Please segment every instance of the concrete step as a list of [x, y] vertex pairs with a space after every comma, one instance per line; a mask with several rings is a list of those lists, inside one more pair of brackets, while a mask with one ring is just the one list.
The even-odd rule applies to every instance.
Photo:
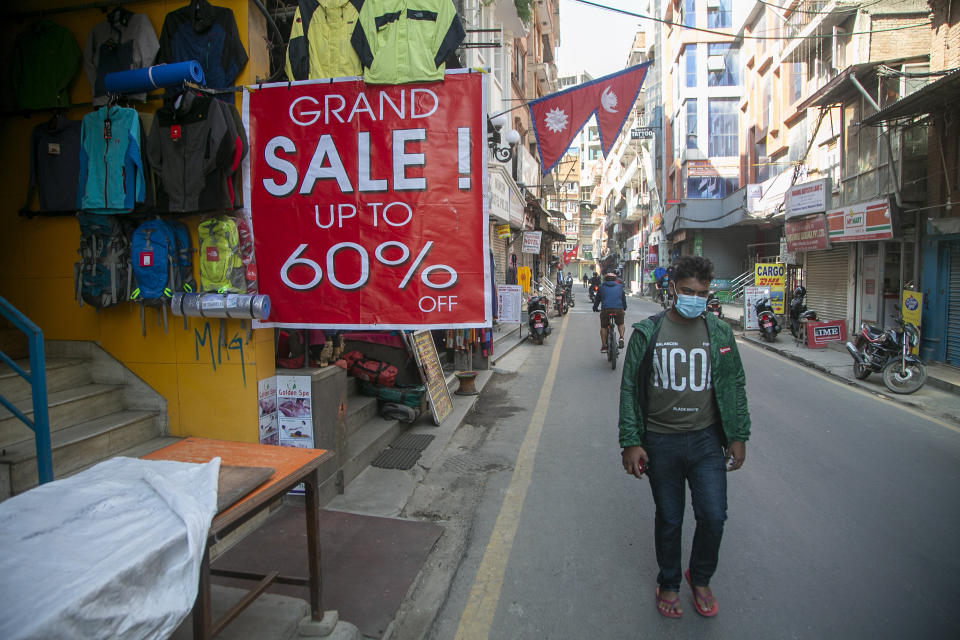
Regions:
[[[78, 387], [53, 392], [48, 395], [48, 409], [51, 432], [121, 411], [123, 407], [123, 385], [86, 384]], [[34, 433], [15, 416], [4, 408], [0, 407], [0, 448], [25, 440], [33, 440]], [[29, 397], [11, 401], [31, 420], [34, 414]]]
[[345, 417], [345, 430], [348, 438], [370, 420], [378, 416], [379, 404], [376, 398], [363, 395], [356, 393], [348, 393], [346, 402], [347, 406], [347, 414]]
[[[90, 361], [81, 359], [55, 359], [46, 359], [46, 386], [48, 393], [73, 387], [81, 386], [92, 382], [91, 367]], [[7, 398], [29, 398], [31, 386], [27, 381], [11, 368], [4, 364], [0, 364], [0, 396]], [[28, 359], [20, 359], [15, 362], [20, 367], [28, 374], [32, 373]]]
[[182, 440], [182, 438], [164, 435], [160, 435], [123, 450], [117, 453], [112, 457], [124, 457], [137, 458], [141, 457]]
[[[51, 435], [52, 454], [55, 478], [60, 478], [92, 465], [159, 436], [161, 427], [158, 412], [146, 411], [119, 411], [88, 420], [54, 431]], [[5, 476], [0, 485], [9, 488], [9, 494], [0, 496], [5, 498], [22, 492], [37, 485], [37, 469], [35, 444], [32, 438], [4, 448], [0, 457], [0, 473]]]
[[369, 466], [370, 462], [399, 435], [406, 429], [406, 425], [396, 420], [389, 420], [376, 416], [367, 422], [347, 439], [347, 449], [342, 466], [344, 478], [344, 486], [348, 484]]

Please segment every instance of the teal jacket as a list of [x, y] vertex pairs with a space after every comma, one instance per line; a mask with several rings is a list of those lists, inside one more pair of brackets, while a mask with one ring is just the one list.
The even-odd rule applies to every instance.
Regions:
[[[747, 441], [750, 434], [750, 420], [745, 389], [745, 373], [732, 330], [728, 324], [708, 312], [705, 316], [709, 339], [713, 389], [725, 439], [725, 445], [733, 441]], [[648, 352], [647, 347], [658, 332], [663, 319], [661, 314], [634, 324], [624, 360], [619, 409], [619, 442], [621, 447], [642, 445], [645, 432], [646, 400], [647, 383], [652, 366], [652, 350]]]

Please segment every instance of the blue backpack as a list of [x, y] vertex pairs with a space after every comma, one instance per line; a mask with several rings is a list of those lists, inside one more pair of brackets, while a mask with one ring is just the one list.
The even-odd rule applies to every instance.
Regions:
[[135, 302], [139, 302], [142, 331], [145, 336], [144, 306], [153, 306], [158, 308], [162, 314], [162, 322], [165, 332], [167, 328], [166, 305], [171, 298], [176, 286], [179, 270], [177, 263], [177, 249], [175, 233], [165, 220], [153, 219], [143, 223], [134, 231], [131, 241], [131, 269], [136, 282], [129, 298]]
[[130, 241], [128, 224], [122, 217], [82, 212], [78, 216], [81, 240], [78, 252], [80, 259], [74, 266], [75, 298], [81, 306], [86, 303], [99, 309], [115, 305], [128, 298], [130, 287]]

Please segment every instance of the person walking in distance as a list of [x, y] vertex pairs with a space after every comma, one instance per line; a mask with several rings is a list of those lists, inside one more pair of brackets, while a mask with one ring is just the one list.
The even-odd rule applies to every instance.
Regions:
[[[668, 310], [634, 325], [624, 359], [619, 408], [619, 443], [622, 448], [621, 462], [625, 472], [638, 478], [648, 477], [656, 507], [654, 540], [659, 571], [655, 598], [659, 614], [675, 619], [683, 615], [679, 595], [682, 575], [692, 590], [696, 612], [708, 617], [716, 615], [720, 607], [709, 586], [718, 564], [719, 551], [727, 513], [727, 472], [739, 469], [744, 463], [751, 424], [747, 403], [743, 365], [730, 326], [704, 310], [714, 272], [710, 259], [684, 255], [674, 263], [670, 285], [674, 303]], [[681, 532], [685, 506], [685, 485], [689, 485], [696, 524], [688, 570], [682, 574]]]

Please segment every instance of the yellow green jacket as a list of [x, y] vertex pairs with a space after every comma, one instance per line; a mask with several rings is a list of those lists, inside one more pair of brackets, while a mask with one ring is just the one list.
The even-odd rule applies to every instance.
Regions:
[[465, 37], [465, 31], [452, 0], [365, 0], [359, 14], [359, 19], [352, 37], [352, 43], [364, 68], [364, 81], [371, 84], [390, 84], [442, 80], [445, 72], [445, 59], [457, 49]]
[[286, 58], [286, 71], [289, 81], [362, 75], [360, 61], [351, 43], [351, 38], [364, 0], [299, 0], [291, 32]]

